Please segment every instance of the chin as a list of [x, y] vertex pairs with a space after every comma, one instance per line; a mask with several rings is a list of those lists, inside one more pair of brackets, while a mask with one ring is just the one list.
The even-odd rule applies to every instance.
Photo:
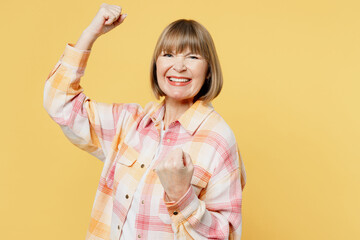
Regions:
[[175, 96], [167, 95], [167, 96], [166, 98], [174, 100], [180, 102], [188, 102], [193, 100], [193, 98], [189, 97]]

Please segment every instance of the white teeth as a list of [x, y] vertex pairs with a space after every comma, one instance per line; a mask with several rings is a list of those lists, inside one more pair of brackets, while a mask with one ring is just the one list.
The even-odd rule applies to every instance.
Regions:
[[191, 80], [188, 79], [181, 79], [173, 78], [169, 78], [171, 81], [176, 82], [187, 82]]

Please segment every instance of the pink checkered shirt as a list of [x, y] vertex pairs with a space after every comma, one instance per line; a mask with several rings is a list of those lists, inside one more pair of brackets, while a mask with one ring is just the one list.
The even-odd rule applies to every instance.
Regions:
[[[178, 120], [171, 123], [161, 139], [160, 134], [160, 124], [163, 118], [165, 109], [164, 100], [160, 103], [150, 102], [143, 108], [137, 104], [115, 103], [111, 104], [95, 102], [85, 95], [80, 84], [80, 79], [84, 74], [90, 51], [75, 49], [74, 44], [68, 43], [60, 59], [46, 80], [44, 91], [44, 107], [53, 120], [59, 125], [66, 136], [73, 144], [101, 160], [104, 164], [95, 198], [86, 240], [110, 239], [119, 240], [121, 235], [127, 236], [128, 228], [124, 229], [124, 224], [127, 219], [129, 209], [132, 203], [137, 204], [136, 211], [132, 217], [135, 221], [131, 235], [138, 239], [240, 239], [242, 230], [242, 193], [246, 180], [245, 168], [233, 132], [222, 118], [214, 109], [211, 104], [206, 104], [202, 101], [195, 102]], [[163, 188], [153, 168], [175, 147], [180, 147], [191, 156], [194, 167], [194, 172], [190, 187], [186, 194], [176, 203], [166, 202]], [[139, 199], [132, 201], [135, 192]]]

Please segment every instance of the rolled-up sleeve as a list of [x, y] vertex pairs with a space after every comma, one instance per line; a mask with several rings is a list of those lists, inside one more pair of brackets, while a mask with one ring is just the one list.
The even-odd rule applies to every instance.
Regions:
[[45, 83], [43, 101], [44, 108], [50, 116], [61, 128], [66, 137], [75, 145], [83, 150], [88, 152], [102, 161], [104, 161], [110, 149], [112, 141], [116, 133], [116, 125], [121, 117], [121, 113], [123, 108], [123, 104], [115, 104], [99, 103], [92, 100], [84, 94], [84, 90], [80, 85], [80, 80], [84, 73], [91, 50], [80, 50], [74, 47], [74, 44], [68, 43], [63, 54], [47, 78]]

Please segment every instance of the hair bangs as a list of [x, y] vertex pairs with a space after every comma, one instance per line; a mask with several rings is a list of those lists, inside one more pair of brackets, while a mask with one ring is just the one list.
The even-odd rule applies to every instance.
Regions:
[[196, 31], [192, 25], [186, 22], [182, 22], [178, 24], [174, 24], [164, 36], [161, 43], [159, 47], [159, 56], [162, 50], [167, 53], [171, 53], [173, 52], [177, 53], [181, 53], [188, 49], [193, 53], [198, 54], [202, 56], [207, 60], [208, 60], [207, 52], [204, 48], [204, 44], [202, 43], [203, 37]]

